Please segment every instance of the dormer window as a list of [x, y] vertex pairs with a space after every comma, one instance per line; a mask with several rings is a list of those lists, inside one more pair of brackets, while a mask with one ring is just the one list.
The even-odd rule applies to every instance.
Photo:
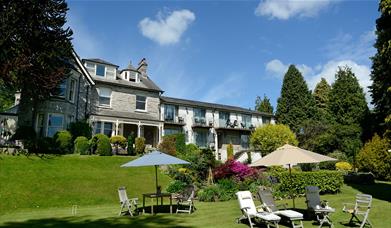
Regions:
[[105, 70], [106, 67], [103, 65], [97, 64], [96, 67], [96, 76], [106, 77], [105, 76], [105, 72], [106, 68]]

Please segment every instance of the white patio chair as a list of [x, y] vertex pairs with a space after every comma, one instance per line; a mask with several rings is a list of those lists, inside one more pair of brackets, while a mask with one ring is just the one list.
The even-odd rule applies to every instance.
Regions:
[[[302, 222], [303, 218], [303, 214], [300, 213], [292, 210], [287, 210], [285, 205], [277, 205], [275, 203], [271, 190], [262, 186], [260, 186], [258, 191], [258, 195], [263, 204], [263, 205], [268, 212], [271, 212], [279, 216], [289, 219], [290, 223], [291, 223], [293, 228], [303, 228], [303, 224]], [[277, 207], [282, 206], [285, 208], [281, 210]]]
[[311, 215], [315, 214], [316, 218], [320, 225], [319, 228], [323, 226], [324, 223], [326, 223], [330, 226], [333, 227], [332, 221], [331, 220], [329, 216], [329, 214], [335, 212], [335, 209], [330, 207], [327, 202], [328, 201], [321, 201], [319, 193], [319, 188], [316, 186], [306, 186], [305, 188], [306, 198], [306, 202], [308, 211]]
[[[372, 196], [367, 194], [357, 194], [356, 196], [356, 200], [354, 204], [348, 203], [344, 203], [343, 212], [351, 214], [351, 218], [349, 222], [351, 225], [354, 221], [355, 218], [356, 222], [360, 223], [360, 228], [362, 228], [366, 225], [373, 227], [368, 217], [371, 207], [372, 200]], [[363, 218], [360, 220], [359, 216]]]
[[[270, 224], [271, 225], [277, 228], [279, 227], [278, 224], [281, 218], [278, 216], [272, 213], [267, 212], [260, 210], [258, 212], [257, 208], [254, 203], [252, 195], [250, 191], [240, 191], [236, 193], [242, 214], [242, 216], [237, 219], [238, 224], [241, 220], [246, 219], [248, 219], [251, 228], [253, 228], [254, 223], [253, 225], [252, 219], [257, 219], [266, 224], [267, 228], [270, 228]], [[262, 208], [257, 207], [260, 209]]]
[[194, 205], [195, 189], [194, 185], [190, 185], [186, 187], [182, 193], [175, 196], [175, 198], [177, 201], [177, 208], [176, 213], [181, 212], [183, 212], [191, 214], [191, 212], [195, 209]]
[[124, 187], [119, 187], [118, 190], [119, 197], [121, 206], [119, 214], [120, 217], [123, 213], [129, 213], [130, 216], [134, 216], [133, 211], [137, 212], [137, 204], [138, 198], [133, 198], [129, 199], [127, 195], [126, 188]]

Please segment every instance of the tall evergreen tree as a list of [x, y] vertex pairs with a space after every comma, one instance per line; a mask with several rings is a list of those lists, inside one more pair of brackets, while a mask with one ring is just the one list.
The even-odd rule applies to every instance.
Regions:
[[295, 133], [299, 133], [301, 126], [306, 119], [310, 119], [316, 115], [315, 101], [302, 75], [299, 71], [294, 65], [290, 65], [288, 70], [284, 77], [280, 96], [277, 103], [276, 117], [278, 122], [289, 126]]
[[341, 151], [354, 160], [356, 155], [362, 144], [360, 137], [362, 137], [364, 120], [365, 120], [368, 114], [368, 109], [363, 90], [360, 86], [356, 77], [349, 67], [346, 66], [342, 68], [340, 67], [336, 73], [336, 79], [332, 86], [329, 99], [329, 110], [336, 122], [331, 129], [336, 133], [332, 134], [334, 138], [334, 142], [336, 149]]
[[391, 130], [389, 124], [383, 124], [388, 115], [391, 113], [391, 92], [387, 89], [391, 87], [391, 28], [390, 24], [391, 20], [391, 0], [381, 0], [379, 6], [379, 11], [381, 12], [381, 16], [376, 21], [376, 29], [377, 39], [374, 46], [377, 50], [376, 55], [372, 59], [373, 63], [372, 67], [371, 78], [373, 83], [370, 88], [372, 99], [372, 103], [374, 106], [374, 110], [376, 118], [376, 129], [379, 133], [383, 133], [385, 129]]
[[270, 100], [265, 94], [263, 98], [263, 100], [261, 97], [257, 96], [255, 103], [255, 110], [259, 111], [260, 112], [268, 113], [273, 114], [274, 109], [270, 102]]
[[359, 125], [363, 122], [365, 118], [368, 113], [368, 109], [363, 90], [360, 86], [356, 77], [352, 71], [352, 69], [346, 66], [342, 68], [340, 66], [336, 73], [336, 77], [335, 81], [332, 86], [329, 99], [330, 99], [329, 106], [331, 112], [336, 122], [344, 125], [359, 124]]
[[[42, 1], [30, 0], [10, 0], [8, 1], [2, 1], [0, 12], [0, 19], [1, 23], [0, 28], [0, 80], [5, 87], [13, 91], [22, 91], [22, 97], [27, 97], [31, 100], [34, 108], [42, 100], [49, 96], [51, 91], [53, 91], [69, 73], [69, 62], [72, 58], [72, 48], [71, 39], [72, 31], [64, 26], [66, 22], [67, 5], [64, 0], [46, 0]], [[36, 107], [32, 111], [34, 120], [34, 114]]]
[[313, 94], [315, 100], [317, 111], [318, 116], [319, 114], [319, 118], [316, 118], [322, 121], [329, 121], [332, 119], [328, 109], [329, 103], [329, 97], [331, 89], [331, 87], [324, 78], [321, 78], [321, 80], [315, 87]]

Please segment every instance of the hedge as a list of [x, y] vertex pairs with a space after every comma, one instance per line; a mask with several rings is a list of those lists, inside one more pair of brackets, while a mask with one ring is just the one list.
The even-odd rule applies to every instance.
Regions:
[[110, 142], [110, 140], [106, 135], [102, 134], [96, 134], [91, 140], [91, 145], [93, 152], [99, 155], [104, 156], [111, 156], [112, 154], [112, 150]]
[[297, 171], [292, 172], [292, 179], [291, 179], [288, 171], [280, 172], [269, 172], [268, 175], [278, 179], [278, 184], [273, 186], [275, 196], [285, 198], [290, 196], [290, 192], [295, 195], [301, 195], [305, 194], [305, 186], [315, 186], [319, 187], [321, 193], [339, 193], [344, 181], [343, 178], [343, 173], [338, 171], [320, 170], [321, 171], [303, 172]]

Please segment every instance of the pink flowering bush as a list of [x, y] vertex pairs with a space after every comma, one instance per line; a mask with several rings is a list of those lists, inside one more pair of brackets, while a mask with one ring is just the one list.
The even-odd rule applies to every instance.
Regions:
[[237, 180], [238, 181], [242, 181], [245, 179], [253, 177], [255, 178], [256, 177], [258, 173], [256, 169], [252, 168], [233, 159], [229, 159], [223, 164], [214, 169], [214, 178], [217, 180], [225, 178], [233, 178]]

